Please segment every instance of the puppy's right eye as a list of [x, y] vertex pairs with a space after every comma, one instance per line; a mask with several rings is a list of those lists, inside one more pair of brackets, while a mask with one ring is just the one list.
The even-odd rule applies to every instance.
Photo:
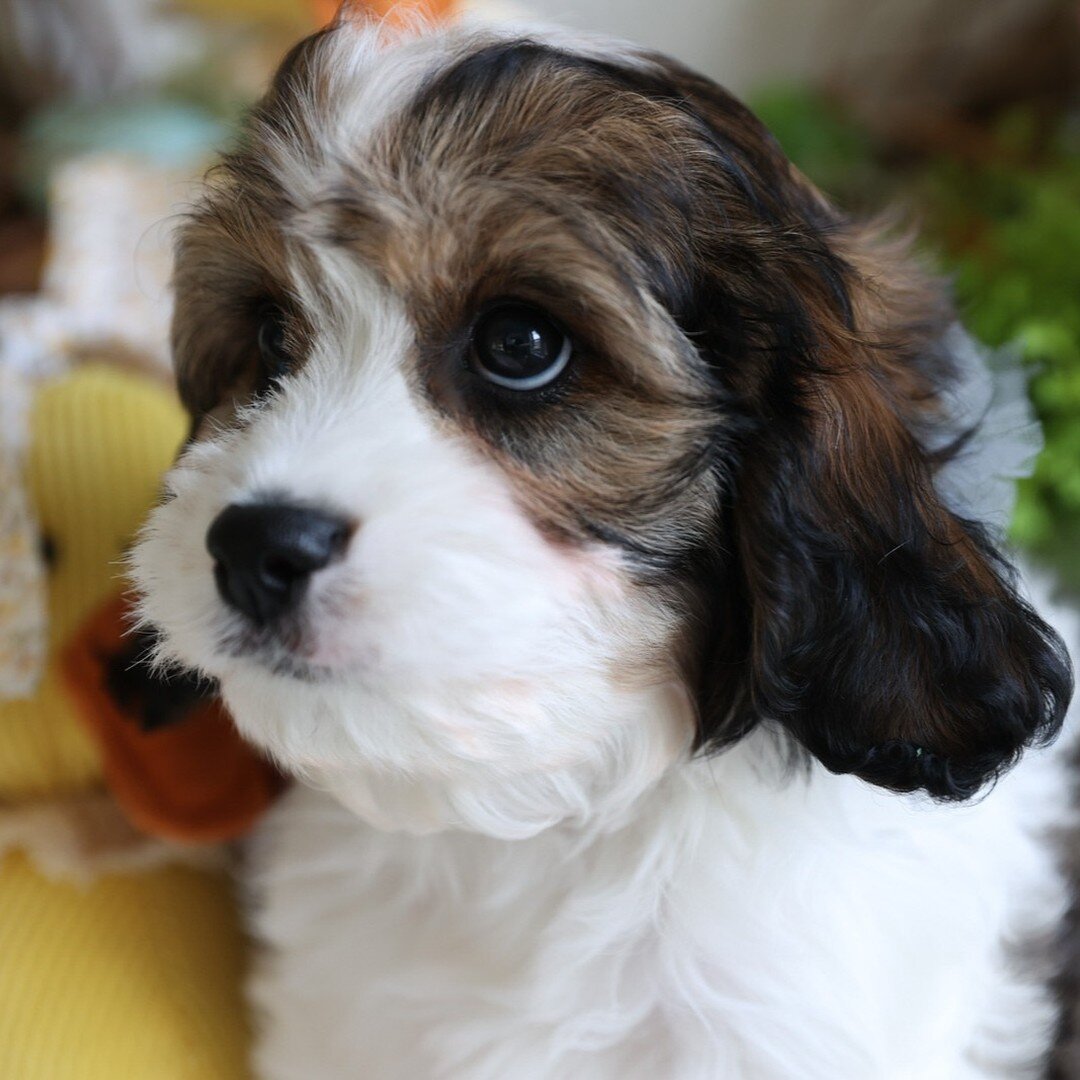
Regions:
[[286, 333], [281, 312], [276, 310], [268, 310], [262, 315], [257, 332], [257, 342], [261, 360], [263, 381], [268, 384], [276, 381], [288, 373], [292, 365], [292, 359], [288, 350]]

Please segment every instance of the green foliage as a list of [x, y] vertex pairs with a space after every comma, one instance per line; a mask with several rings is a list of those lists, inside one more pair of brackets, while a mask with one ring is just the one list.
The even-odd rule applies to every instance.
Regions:
[[823, 97], [796, 85], [776, 85], [762, 91], [753, 102], [754, 110], [776, 137], [790, 158], [818, 185], [847, 207], [861, 207], [870, 193], [880, 188], [882, 177], [873, 155], [873, 144], [864, 132], [848, 120]]
[[1044, 428], [1046, 444], [1032, 477], [1023, 483], [1012, 529], [1015, 541], [1054, 561], [1075, 584], [1080, 584], [1080, 137], [1066, 124], [1048, 141], [1030, 114], [1018, 111], [1005, 117], [992, 134], [994, 152], [975, 162], [941, 154], [892, 171], [882, 165], [869, 136], [820, 95], [806, 90], [770, 90], [755, 105], [789, 154], [810, 177], [845, 204], [862, 210], [900, 198], [917, 211], [928, 251], [953, 281], [960, 310], [968, 327], [989, 346], [1015, 348], [1029, 370], [1031, 396]]

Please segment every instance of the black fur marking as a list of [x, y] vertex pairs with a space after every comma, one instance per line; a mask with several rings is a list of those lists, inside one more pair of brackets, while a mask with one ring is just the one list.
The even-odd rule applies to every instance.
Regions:
[[435, 76], [414, 99], [413, 110], [417, 118], [422, 117], [432, 108], [440, 109], [458, 107], [470, 101], [497, 99], [506, 85], [519, 79], [524, 73], [543, 65], [573, 65], [572, 58], [549, 46], [527, 39], [497, 43], [472, 52]]
[[963, 767], [924, 748], [903, 740], [892, 740], [873, 747], [850, 770], [868, 781], [897, 790], [912, 791], [922, 789], [935, 797], [946, 800], [966, 800], [977, 793], [987, 776], [995, 775], [1001, 765], [1001, 761], [991, 755], [982, 760], [970, 762]]
[[[836, 508], [845, 528], [861, 515], [856, 532], [835, 531], [807, 491], [822, 482], [799, 464], [799, 454], [790, 448], [776, 451], [767, 481], [739, 494], [733, 518], [742, 559], [727, 562], [723, 595], [731, 597], [721, 619], [754, 626], [748, 640], [728, 629], [717, 655], [703, 671], [703, 744], [725, 746], [763, 716], [779, 721], [830, 769], [902, 792], [921, 790], [946, 801], [967, 799], [1015, 762], [1024, 746], [1049, 742], [1059, 731], [1072, 691], [1071, 667], [1063, 644], [1016, 593], [1011, 570], [976, 524], [961, 523], [964, 537], [973, 542], [985, 579], [975, 580], [961, 553], [919, 519], [903, 478], [883, 497], [894, 505]], [[722, 680], [715, 664], [745, 659], [745, 679], [732, 681], [727, 666]]]

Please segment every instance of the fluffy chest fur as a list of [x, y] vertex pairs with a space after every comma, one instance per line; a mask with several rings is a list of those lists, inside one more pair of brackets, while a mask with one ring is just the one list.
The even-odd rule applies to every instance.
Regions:
[[568, 1076], [600, 1080], [791, 1080], [946, 1080], [1039, 1077], [1057, 1007], [1046, 980], [1053, 967], [1043, 952], [1069, 903], [1050, 833], [1069, 818], [1063, 749], [1039, 755], [1001, 783], [993, 798], [959, 810], [891, 797], [813, 766], [792, 776], [774, 736], [761, 732], [715, 760], [677, 765], [621, 826], [597, 836], [555, 828], [529, 840], [503, 841], [457, 832], [418, 837], [371, 829], [329, 797], [302, 786], [281, 805], [251, 854], [258, 899], [255, 927], [266, 951], [253, 983], [254, 1000], [268, 1022], [258, 1057], [260, 1075], [291, 1080], [350, 1077], [548, 1080]]

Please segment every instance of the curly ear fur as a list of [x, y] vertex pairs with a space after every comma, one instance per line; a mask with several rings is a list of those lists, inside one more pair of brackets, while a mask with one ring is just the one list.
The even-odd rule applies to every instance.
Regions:
[[713, 234], [697, 237], [701, 261], [694, 301], [680, 317], [735, 406], [732, 427], [744, 431], [708, 571], [704, 600], [712, 630], [698, 672], [702, 745], [721, 746], [764, 717], [780, 723], [829, 768], [899, 791], [924, 790], [942, 799], [965, 799], [1015, 761], [1023, 747], [1055, 736], [1073, 689], [1068, 657], [1058, 637], [1017, 594], [1013, 572], [981, 525], [953, 514], [936, 491], [934, 477], [950, 451], [929, 452], [930, 435], [948, 426], [941, 395], [956, 374], [943, 340], [953, 317], [943, 289], [923, 276], [900, 245], [888, 245], [846, 221], [796, 172], [755, 118], [714, 84], [669, 62], [656, 60], [646, 90], [696, 118], [716, 151], [717, 191], [724, 193]]
[[933, 488], [933, 462], [902, 423], [879, 373], [849, 370], [818, 375], [803, 415], [786, 430], [763, 430], [747, 449], [739, 483], [735, 526], [750, 623], [749, 701], [756, 713], [778, 720], [829, 767], [902, 792], [921, 788], [940, 798], [964, 799], [1014, 761], [1025, 744], [1050, 739], [1059, 728], [1072, 689], [1068, 661], [1061, 642], [1016, 593], [1012, 572], [978, 524], [960, 519], [944, 506]]

